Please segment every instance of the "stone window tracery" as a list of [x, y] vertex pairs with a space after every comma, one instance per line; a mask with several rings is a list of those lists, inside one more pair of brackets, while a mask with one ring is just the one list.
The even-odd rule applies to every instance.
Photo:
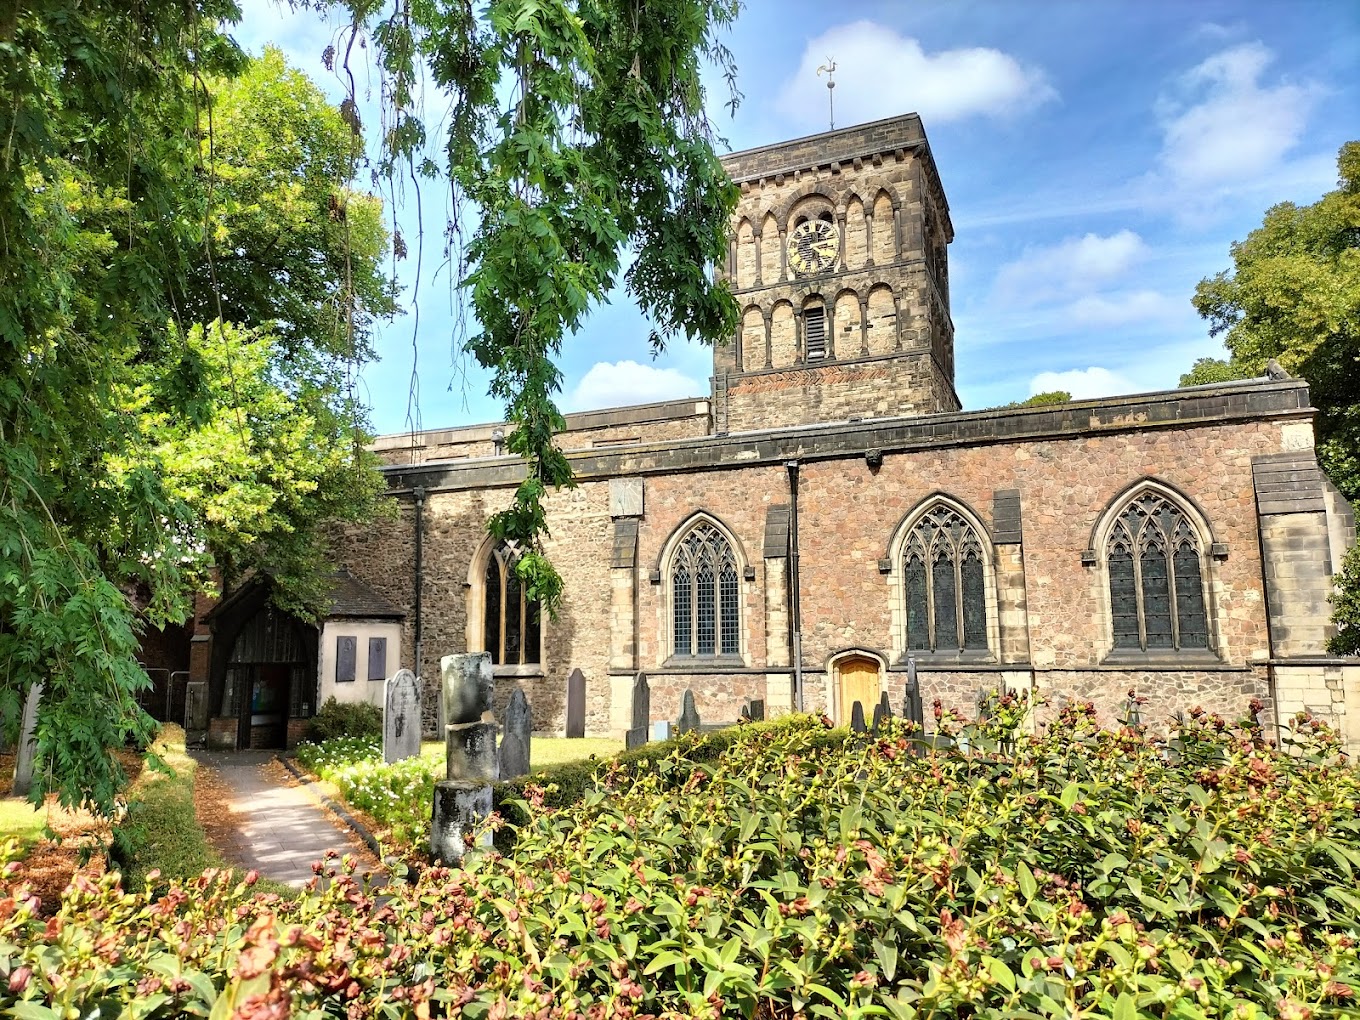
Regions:
[[519, 556], [510, 545], [503, 543], [494, 549], [488, 557], [484, 575], [484, 597], [483, 650], [490, 652], [493, 665], [531, 665], [541, 663], [541, 619], [539, 602], [526, 596], [515, 568]]
[[988, 649], [985, 597], [984, 547], [975, 528], [957, 511], [943, 503], [929, 510], [913, 527], [903, 547], [903, 571], [905, 586], [907, 651], [959, 652]]
[[733, 656], [740, 654], [740, 590], [736, 557], [731, 544], [717, 527], [706, 521], [700, 521], [678, 542], [670, 566], [670, 585], [673, 655], [682, 658]]
[[1199, 533], [1179, 506], [1158, 492], [1146, 490], [1130, 501], [1114, 520], [1104, 549], [1108, 573], [1114, 650], [1118, 651], [1202, 650], [1209, 649], [1209, 632], [1203, 584], [1203, 550]]

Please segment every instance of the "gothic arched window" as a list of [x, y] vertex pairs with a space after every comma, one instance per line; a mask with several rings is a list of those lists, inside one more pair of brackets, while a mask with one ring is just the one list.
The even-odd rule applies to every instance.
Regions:
[[731, 544], [717, 527], [706, 521], [699, 521], [677, 544], [670, 565], [670, 582], [673, 652], [676, 657], [705, 657], [740, 654], [740, 590], [736, 557]]
[[492, 663], [496, 665], [527, 665], [541, 663], [541, 638], [540, 607], [537, 601], [526, 597], [515, 568], [518, 556], [509, 545], [500, 544], [488, 556], [484, 576], [484, 603], [483, 648], [491, 654]]
[[1115, 518], [1105, 545], [1115, 650], [1201, 650], [1209, 648], [1209, 633], [1203, 585], [1204, 572], [1200, 535], [1181, 508], [1158, 492], [1146, 490], [1133, 498]]
[[906, 614], [907, 651], [957, 652], [988, 649], [985, 595], [984, 547], [976, 529], [956, 510], [942, 503], [929, 510], [912, 528], [904, 544], [902, 556]]

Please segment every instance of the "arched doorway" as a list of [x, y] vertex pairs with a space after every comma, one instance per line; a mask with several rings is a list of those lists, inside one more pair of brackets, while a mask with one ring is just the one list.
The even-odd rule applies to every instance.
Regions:
[[854, 703], [860, 703], [866, 721], [872, 718], [874, 707], [879, 703], [881, 688], [881, 662], [876, 658], [864, 653], [851, 653], [833, 662], [833, 683], [837, 720], [841, 724], [847, 724], [851, 721]]

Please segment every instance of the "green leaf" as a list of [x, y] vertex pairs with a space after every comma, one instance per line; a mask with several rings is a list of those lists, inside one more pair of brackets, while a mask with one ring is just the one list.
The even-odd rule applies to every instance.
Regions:
[[1027, 900], [1031, 900], [1037, 891], [1038, 886], [1034, 876], [1028, 865], [1023, 860], [1017, 865], [1016, 876], [1021, 895]]
[[1138, 1020], [1138, 1011], [1135, 997], [1126, 991], [1120, 993], [1115, 1003], [1113, 1011], [1113, 1020]]

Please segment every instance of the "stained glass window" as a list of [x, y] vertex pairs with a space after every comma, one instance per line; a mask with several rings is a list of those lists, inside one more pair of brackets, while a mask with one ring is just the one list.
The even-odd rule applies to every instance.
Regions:
[[907, 647], [911, 650], [930, 650], [930, 633], [927, 589], [924, 564], [918, 555], [912, 555], [908, 560], [905, 572], [907, 611]]
[[986, 613], [986, 579], [983, 548], [977, 532], [960, 513], [943, 503], [929, 510], [913, 528], [904, 546], [903, 563], [907, 650], [951, 652], [988, 649]]
[[515, 566], [518, 555], [509, 545], [503, 544], [493, 551], [488, 560], [484, 581], [484, 649], [490, 653], [493, 664], [517, 665], [536, 664], [541, 661], [541, 628], [539, 603], [525, 596]]
[[735, 556], [730, 543], [715, 526], [706, 521], [700, 521], [679, 543], [671, 564], [671, 588], [674, 655], [681, 656], [737, 655], [740, 651], [740, 591]]
[[1116, 518], [1105, 547], [1109, 578], [1114, 647], [1118, 649], [1165, 650], [1205, 649], [1210, 646], [1203, 586], [1202, 551], [1199, 536], [1179, 506], [1155, 491], [1146, 490], [1132, 499]]

